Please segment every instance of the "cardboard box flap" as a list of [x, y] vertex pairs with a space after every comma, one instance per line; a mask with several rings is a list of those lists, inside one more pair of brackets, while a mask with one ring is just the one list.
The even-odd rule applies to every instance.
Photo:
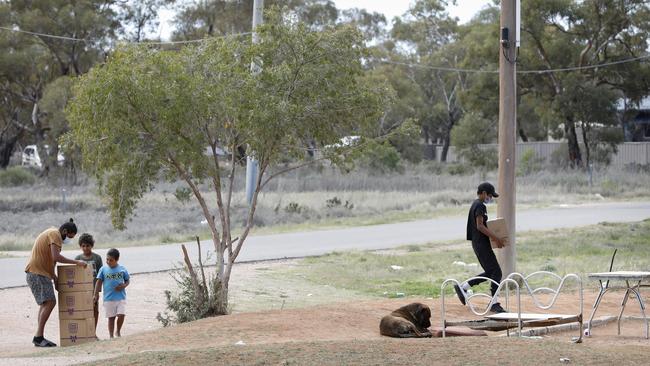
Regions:
[[58, 280], [57, 280], [59, 291], [89, 291], [93, 290], [94, 279], [93, 274], [93, 270], [89, 265], [85, 268], [75, 265], [59, 265], [57, 268], [57, 274]]

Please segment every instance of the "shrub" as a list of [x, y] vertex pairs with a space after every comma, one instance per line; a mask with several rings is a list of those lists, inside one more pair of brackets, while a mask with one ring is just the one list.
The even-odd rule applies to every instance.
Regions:
[[480, 145], [490, 143], [496, 139], [496, 130], [493, 122], [475, 113], [467, 113], [455, 127], [451, 130], [451, 139], [452, 143], [456, 148], [459, 155], [467, 160], [472, 166], [490, 170], [495, 169], [498, 164], [497, 151], [494, 149], [481, 148]]
[[535, 151], [532, 149], [526, 149], [522, 154], [519, 159], [518, 170], [518, 175], [527, 175], [542, 170], [542, 164], [545, 159], [537, 157]]
[[179, 287], [179, 293], [173, 293], [167, 289], [165, 292], [167, 310], [164, 314], [159, 312], [155, 318], [165, 327], [175, 323], [181, 323], [188, 322], [220, 314], [216, 305], [218, 296], [221, 286], [214, 276], [207, 285], [209, 289], [204, 288], [203, 284], [200, 284], [200, 290], [203, 294], [204, 301], [200, 303], [196, 300], [197, 296], [189, 271], [186, 267], [176, 269], [172, 276], [177, 283]]
[[552, 166], [555, 168], [566, 169], [570, 166], [568, 156], [568, 145], [565, 143], [563, 143], [551, 153], [550, 161]]
[[21, 167], [10, 167], [3, 171], [0, 171], [0, 186], [7, 187], [12, 187], [26, 185], [30, 185], [35, 184], [36, 178], [32, 172], [28, 170]]
[[452, 163], [447, 166], [447, 172], [451, 175], [466, 175], [473, 172], [473, 169], [470, 165], [462, 163]]
[[341, 201], [338, 197], [335, 196], [335, 197], [326, 200], [326, 206], [329, 208], [333, 208], [341, 205], [342, 202]]
[[286, 213], [300, 213], [302, 210], [302, 208], [298, 203], [294, 202], [290, 202], [284, 209]]
[[400, 164], [401, 158], [399, 153], [396, 148], [387, 142], [379, 142], [371, 140], [360, 150], [355, 160], [362, 166], [368, 168], [371, 172], [383, 174], [393, 171], [400, 171], [401, 169]]

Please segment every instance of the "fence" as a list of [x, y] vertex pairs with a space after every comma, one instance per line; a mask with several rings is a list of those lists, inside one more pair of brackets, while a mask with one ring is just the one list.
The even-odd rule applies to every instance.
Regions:
[[[622, 167], [629, 164], [641, 164], [643, 165], [650, 164], [650, 142], [626, 142], [618, 145], [617, 153], [612, 156], [611, 163], [612, 166]], [[553, 154], [557, 149], [566, 145], [566, 142], [526, 142], [526, 143], [516, 143], [516, 154], [517, 160], [525, 151], [530, 150], [534, 151], [536, 157], [548, 162]], [[429, 145], [425, 147], [425, 157], [432, 160], [440, 161], [442, 153], [443, 147], [439, 145]], [[458, 162], [462, 160], [456, 152], [454, 147], [450, 145], [447, 157], [447, 162]], [[498, 144], [489, 144], [485, 145], [481, 145], [481, 148], [492, 148], [498, 150]], [[584, 154], [584, 148], [582, 145], [581, 150]]]

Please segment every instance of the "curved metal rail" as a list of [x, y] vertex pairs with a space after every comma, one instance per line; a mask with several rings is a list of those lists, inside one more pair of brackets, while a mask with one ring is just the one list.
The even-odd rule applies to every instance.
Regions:
[[[499, 286], [493, 297], [484, 293], [468, 295], [458, 280], [450, 279], [445, 280], [441, 286], [442, 337], [445, 337], [446, 318], [445, 311], [445, 290], [448, 284], [452, 283], [458, 286], [466, 301], [466, 303], [472, 313], [478, 316], [484, 316], [495, 302], [501, 290], [505, 287], [505, 297], [506, 309], [509, 309], [510, 288], [506, 284], [513, 283], [516, 290], [518, 335], [521, 336], [522, 321], [521, 316], [521, 300], [520, 285], [516, 279], [520, 279], [522, 283], [522, 287], [525, 287], [536, 307], [543, 310], [547, 310], [554, 306], [561, 290], [568, 279], [575, 279], [579, 286], [579, 305], [580, 311], [577, 317], [579, 325], [579, 337], [572, 339], [576, 343], [581, 343], [583, 334], [583, 292], [582, 279], [576, 274], [571, 273], [561, 277], [554, 273], [547, 271], [537, 271], [526, 276], [517, 272], [512, 273], [499, 283], [489, 278], [478, 276], [467, 279], [465, 282], [475, 279], [482, 279]], [[541, 276], [549, 276], [559, 281], [559, 286], [555, 289], [541, 286], [539, 287], [532, 287], [529, 283], [529, 279]], [[480, 297], [490, 299], [486, 309], [482, 311], [477, 310], [471, 299]], [[551, 299], [546, 305], [537, 297], [541, 292], [554, 294]]]
[[[506, 284], [511, 283], [515, 286], [517, 297], [517, 310], [518, 318], [517, 323], [518, 332], [520, 336], [522, 327], [520, 294], [519, 285], [515, 280], [508, 278], [499, 283], [489, 278], [480, 276], [476, 276], [468, 279], [464, 282], [476, 279], [482, 279], [495, 284], [498, 286], [494, 296], [481, 293], [473, 294], [468, 296], [466, 292], [462, 288], [459, 281], [452, 279], [448, 279], [443, 282], [441, 286], [441, 311], [442, 315], [441, 319], [442, 323], [442, 337], [446, 336], [445, 294], [445, 289], [449, 283], [453, 283], [458, 286], [465, 297], [466, 303], [472, 312], [473, 313], [478, 316], [485, 316], [490, 310], [491, 306], [495, 303], [498, 296], [504, 286], [507, 288]], [[477, 311], [473, 303], [472, 305], [471, 298], [483, 297], [491, 299], [490, 300], [485, 310], [481, 311]], [[509, 308], [508, 297], [506, 297], [506, 308]]]
[[[562, 277], [552, 272], [546, 271], [537, 271], [525, 276], [519, 272], [514, 272], [507, 276], [507, 279], [513, 279], [518, 278], [522, 281], [523, 285], [527, 290], [535, 306], [540, 309], [547, 310], [554, 306], [561, 291], [565, 283], [569, 279], [575, 279], [579, 287], [579, 312], [578, 316], [579, 320], [579, 335], [576, 339], [572, 340], [577, 343], [581, 343], [583, 334], [583, 306], [584, 302], [583, 291], [583, 286], [581, 277], [576, 274], [572, 273], [567, 274]], [[534, 288], [529, 284], [529, 279], [533, 277], [541, 277], [544, 276], [551, 277], [559, 281], [559, 283], [556, 289], [541, 286]], [[543, 304], [537, 296], [537, 294], [542, 292], [554, 294], [547, 304]], [[509, 289], [506, 287], [506, 296], [509, 297]]]

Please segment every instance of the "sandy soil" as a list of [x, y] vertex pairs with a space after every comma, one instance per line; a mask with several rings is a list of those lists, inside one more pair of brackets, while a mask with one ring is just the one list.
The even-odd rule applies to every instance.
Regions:
[[[250, 353], [250, 358], [261, 352], [274, 352], [278, 344], [291, 344], [298, 354], [325, 347], [321, 352], [337, 344], [350, 344], [363, 353], [381, 343], [394, 344], [379, 335], [378, 326], [381, 317], [398, 307], [413, 301], [420, 301], [432, 306], [434, 326], [440, 323], [440, 300], [423, 298], [383, 299], [369, 299], [357, 294], [311, 284], [300, 278], [288, 279], [274, 275], [278, 269], [294, 265], [295, 261], [277, 261], [237, 265], [233, 272], [232, 293], [233, 314], [165, 328], [156, 319], [156, 314], [165, 310], [164, 290], [176, 288], [168, 272], [133, 276], [133, 282], [128, 291], [127, 317], [121, 339], [107, 340], [106, 320], [101, 318], [97, 331], [100, 341], [73, 347], [42, 350], [33, 348], [30, 343], [36, 323], [35, 318], [37, 307], [27, 287], [0, 291], [0, 303], [5, 311], [0, 314], [0, 364], [24, 365], [37, 364], [60, 365], [111, 358], [120, 355], [132, 357], [152, 351], [179, 352], [201, 349], [246, 349], [239, 360], [231, 359], [231, 363], [245, 363], [246, 355], [255, 347], [268, 350]], [[642, 338], [644, 325], [639, 321], [623, 321], [622, 335], [617, 337], [615, 323], [593, 329], [592, 336], [583, 344], [596, 347], [639, 347], [650, 353], [650, 342]], [[603, 301], [597, 315], [616, 315], [623, 293], [611, 292]], [[448, 319], [471, 319], [468, 310], [460, 305], [454, 297], [447, 302]], [[562, 296], [552, 313], [575, 313], [577, 309], [576, 296]], [[58, 337], [58, 316], [53, 314], [46, 329], [46, 336], [55, 341]], [[574, 332], [553, 334], [543, 337], [567, 344]], [[585, 318], [590, 314], [595, 292], [585, 291]], [[638, 304], [630, 300], [625, 315], [640, 316]], [[526, 303], [524, 308], [533, 313], [530, 303]], [[304, 343], [304, 348], [295, 344]]]

